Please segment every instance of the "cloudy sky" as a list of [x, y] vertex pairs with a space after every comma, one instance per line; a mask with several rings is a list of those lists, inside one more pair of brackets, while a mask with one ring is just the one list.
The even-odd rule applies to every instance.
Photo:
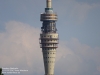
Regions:
[[[57, 28], [58, 30], [60, 40], [59, 41], [59, 48], [57, 49], [57, 53], [55, 69], [55, 75], [100, 75], [100, 0], [53, 0], [53, 6], [54, 12], [58, 14]], [[40, 13], [43, 13], [46, 6], [46, 1], [44, 0], [0, 0], [0, 67], [6, 68], [14, 67], [12, 68], [18, 67], [16, 68], [25, 70], [24, 69], [28, 70], [28, 72], [21, 72], [21, 75], [44, 75], [44, 69], [42, 56], [42, 52], [39, 46], [39, 35], [41, 31], [40, 29], [42, 25], [42, 22], [40, 22]], [[10, 75], [7, 73], [5, 73], [5, 75]]]

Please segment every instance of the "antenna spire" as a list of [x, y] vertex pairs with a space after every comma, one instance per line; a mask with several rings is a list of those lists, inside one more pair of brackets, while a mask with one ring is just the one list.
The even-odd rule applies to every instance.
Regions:
[[51, 1], [53, 0], [46, 0], [46, 2], [47, 6], [45, 7], [50, 8], [52, 7], [52, 2]]

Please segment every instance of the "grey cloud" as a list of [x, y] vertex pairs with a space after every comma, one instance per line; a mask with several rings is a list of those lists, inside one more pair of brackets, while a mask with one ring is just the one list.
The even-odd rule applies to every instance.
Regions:
[[[99, 60], [100, 54], [99, 55], [100, 51], [100, 47], [96, 48], [93, 48], [87, 45], [83, 44], [80, 43], [78, 39], [74, 38], [73, 37], [70, 41], [66, 41], [68, 42], [64, 44], [61, 44], [62, 47], [66, 49], [63, 49], [63, 51], [64, 52], [60, 52], [61, 49], [59, 47], [58, 51], [63, 54], [62, 55], [62, 56], [58, 62], [57, 61], [56, 68], [56, 72], [58, 72], [58, 75], [61, 75], [59, 74], [64, 73], [64, 75], [99, 75], [100, 73], [100, 69], [97, 68], [100, 66], [99, 62], [100, 64], [100, 58]], [[70, 51], [71, 53], [68, 52]], [[60, 71], [57, 71], [58, 70]]]
[[[41, 64], [42, 59], [42, 55], [41, 50], [39, 47], [39, 31], [40, 33], [39, 29], [35, 28], [32, 27], [27, 24], [22, 23], [20, 22], [13, 21], [6, 23], [6, 27], [5, 29], [6, 31], [2, 33], [0, 33], [0, 38], [1, 36], [0, 40], [1, 44], [0, 42], [0, 59], [1, 61], [0, 66], [3, 67], [16, 67], [24, 69], [28, 69], [30, 73], [31, 70], [31, 74], [33, 72], [38, 73], [36, 69], [37, 69], [37, 66], [35, 65], [38, 65], [38, 69], [41, 69], [42, 63]], [[40, 64], [40, 68], [39, 66]]]
[[92, 9], [96, 8], [100, 6], [100, 4], [93, 3], [91, 4], [84, 2], [79, 2], [75, 0], [57, 0], [59, 1], [54, 1], [54, 5], [52, 6], [54, 6], [54, 10], [58, 13], [58, 19], [60, 19], [60, 21], [63, 20], [65, 24], [64, 25], [67, 23], [67, 24], [78, 25], [82, 24], [86, 19], [88, 16], [87, 16], [91, 10], [94, 10]]

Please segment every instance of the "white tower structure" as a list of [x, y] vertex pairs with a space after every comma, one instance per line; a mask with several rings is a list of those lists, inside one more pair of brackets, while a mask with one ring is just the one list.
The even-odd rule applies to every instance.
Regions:
[[53, 12], [52, 4], [51, 0], [46, 0], [46, 5], [45, 12], [41, 14], [40, 21], [42, 21], [42, 24], [40, 38], [40, 46], [42, 49], [44, 63], [45, 73], [45, 75], [54, 75], [54, 70], [55, 60], [56, 54], [56, 50], [58, 46], [58, 34], [56, 33], [57, 29], [56, 28], [57, 14]]

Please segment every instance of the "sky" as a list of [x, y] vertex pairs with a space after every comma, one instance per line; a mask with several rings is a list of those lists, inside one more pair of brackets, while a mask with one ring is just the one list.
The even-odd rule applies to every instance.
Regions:
[[[57, 29], [58, 29], [57, 33], [59, 33], [59, 43], [56, 56], [55, 69], [55, 75], [100, 75], [100, 24], [100, 0], [52, 0], [52, 5], [54, 12], [58, 14]], [[44, 12], [44, 8], [46, 7], [46, 1], [44, 0], [0, 0], [0, 67], [5, 68], [16, 68], [16, 67], [20, 70], [29, 70], [27, 71], [19, 73], [22, 75], [44, 75], [44, 68], [42, 54], [42, 50], [40, 49], [39, 40], [40, 35], [41, 31], [40, 29], [42, 25], [42, 22], [40, 22], [40, 14]], [[11, 75], [7, 73], [6, 73], [3, 74], [6, 75]], [[11, 74], [13, 75], [20, 75], [18, 74]]]

